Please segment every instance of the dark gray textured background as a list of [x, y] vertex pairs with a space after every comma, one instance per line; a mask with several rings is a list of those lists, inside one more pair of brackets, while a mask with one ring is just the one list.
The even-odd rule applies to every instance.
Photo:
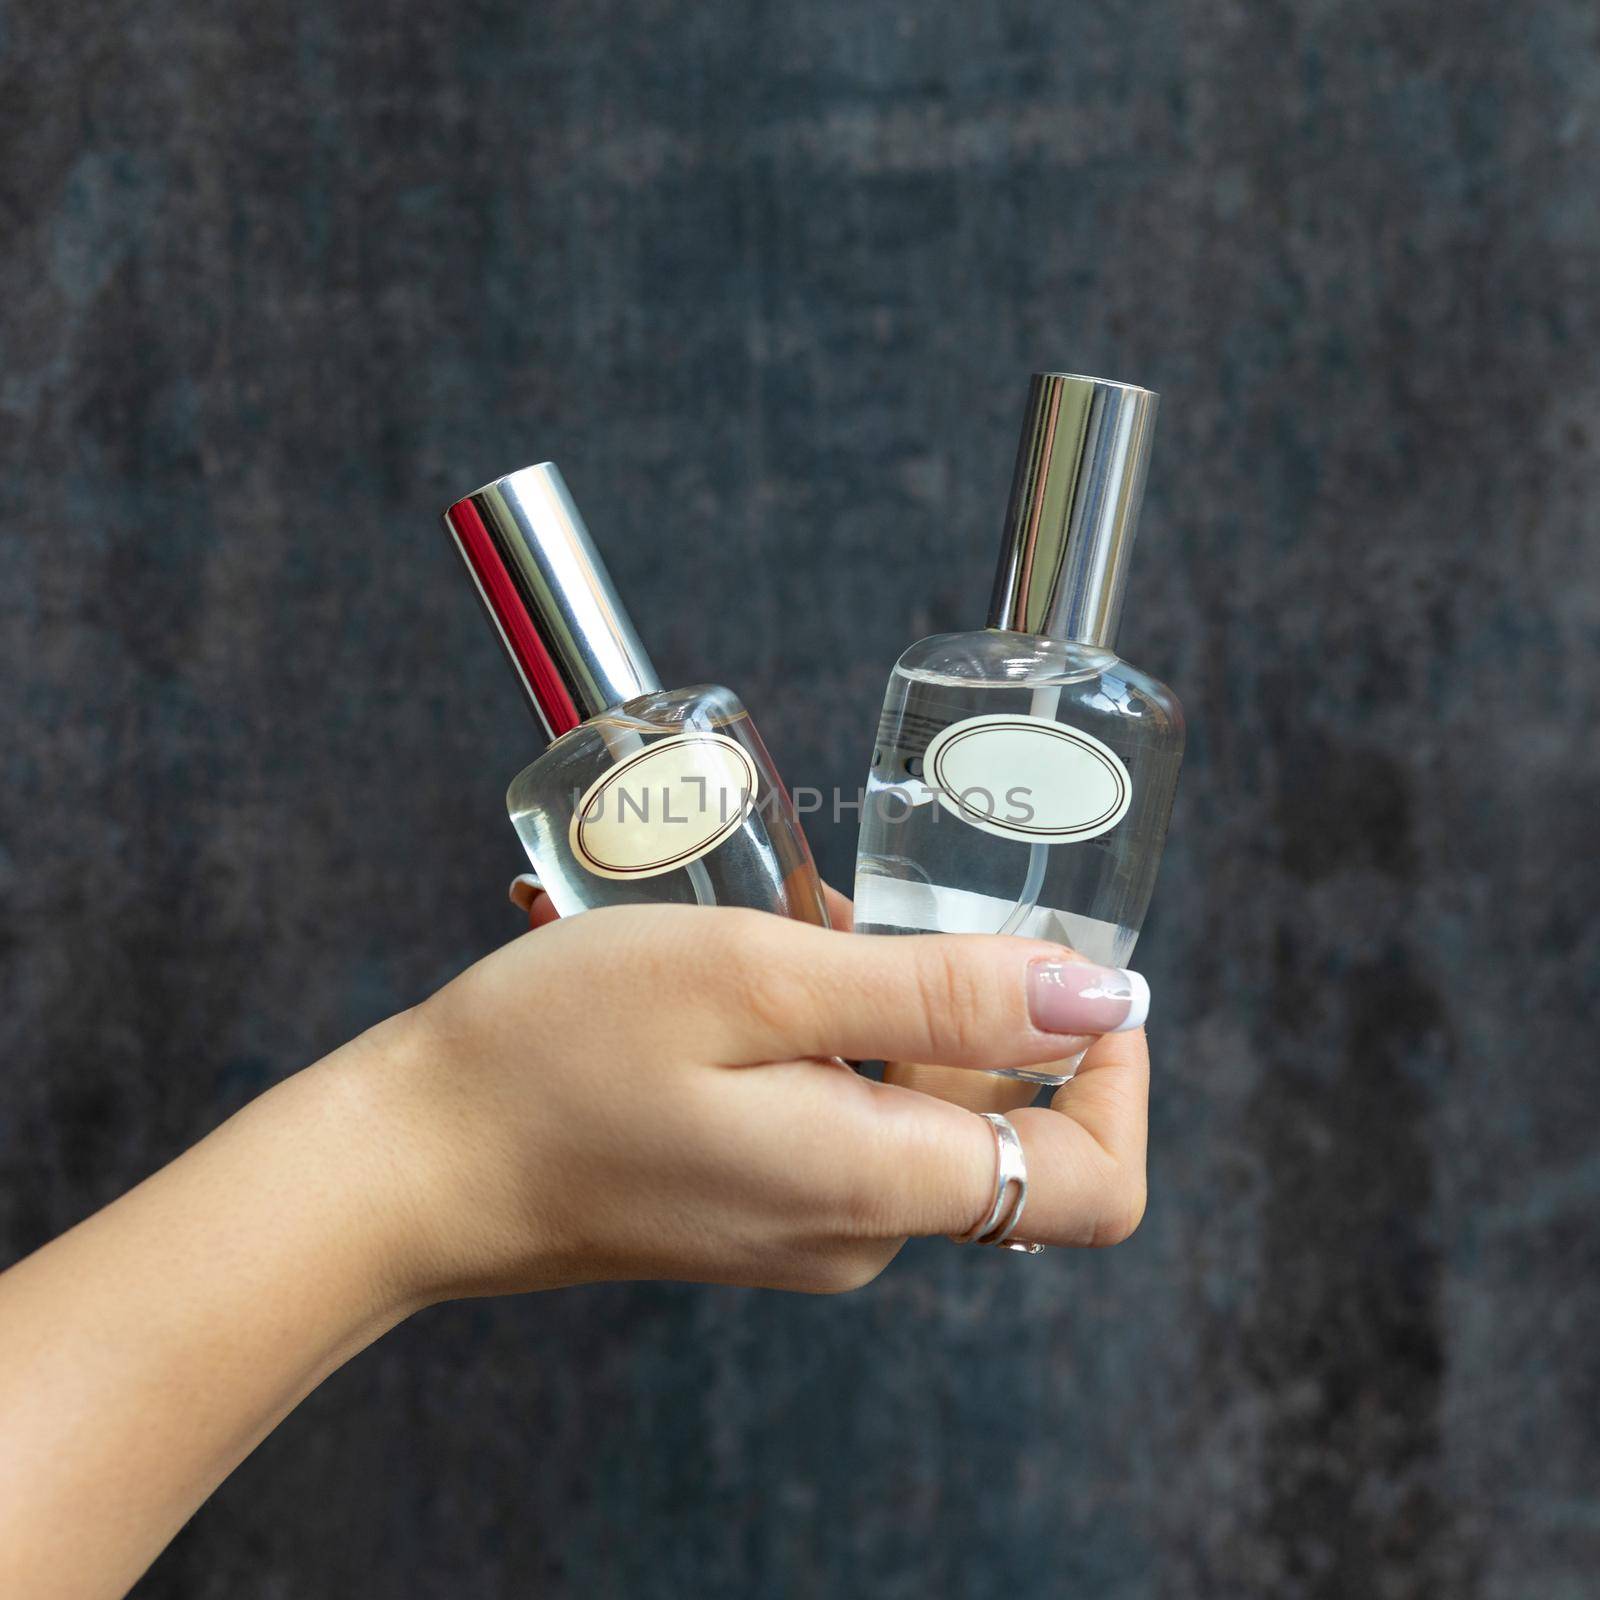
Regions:
[[[669, 683], [721, 678], [749, 700], [792, 783], [860, 782], [887, 665], [913, 637], [981, 622], [1027, 371], [1051, 364], [1147, 382], [1166, 397], [1123, 649], [1186, 699], [1193, 736], [1164, 876], [1139, 959], [1158, 993], [1150, 1216], [1119, 1251], [1025, 1261], [917, 1245], [876, 1286], [844, 1302], [648, 1285], [442, 1309], [418, 1319], [328, 1383], [214, 1499], [140, 1588], [145, 1597], [1285, 1597], [1564, 1600], [1600, 1585], [1600, 1076], [1596, 1066], [1600, 581], [1600, 23], [1591, 3], [930, 3], [198, 4], [0, 3], [0, 605], [4, 605], [0, 1251], [22, 1253], [118, 1193], [266, 1085], [438, 983], [515, 929], [503, 887], [519, 860], [500, 794], [536, 741], [435, 518], [446, 497], [530, 459], [562, 463]], [[849, 879], [850, 830], [816, 829], [824, 869]]]

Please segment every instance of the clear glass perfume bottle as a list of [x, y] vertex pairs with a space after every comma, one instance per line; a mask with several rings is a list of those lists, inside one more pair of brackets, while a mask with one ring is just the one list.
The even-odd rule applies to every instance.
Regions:
[[[906, 650], [891, 675], [863, 808], [855, 886], [856, 928], [867, 933], [982, 932], [1055, 940], [1106, 966], [1126, 967], [1154, 888], [1185, 739], [1181, 707], [1170, 689], [1112, 652], [1158, 398], [1145, 389], [1059, 373], [1033, 378], [988, 629], [927, 639]], [[1070, 1061], [1059, 1072], [1014, 1073], [1033, 1082], [1060, 1083], [1076, 1066]]]
[[540, 882], [563, 917], [604, 905], [661, 902], [751, 907], [827, 926], [822, 889], [796, 812], [746, 709], [731, 691], [715, 685], [663, 691], [557, 468], [548, 462], [497, 480], [452, 505], [443, 517], [551, 745], [509, 785], [507, 807]]

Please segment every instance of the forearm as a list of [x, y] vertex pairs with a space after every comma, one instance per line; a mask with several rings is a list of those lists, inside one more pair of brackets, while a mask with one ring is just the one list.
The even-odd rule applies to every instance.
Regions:
[[46, 1597], [120, 1596], [228, 1472], [324, 1377], [407, 1314], [418, 1301], [398, 1265], [395, 1166], [402, 1156], [384, 1140], [369, 1105], [371, 1083], [388, 1069], [373, 1056], [398, 1049], [403, 1030], [389, 1024], [277, 1087], [151, 1179], [0, 1277], [0, 1593]]

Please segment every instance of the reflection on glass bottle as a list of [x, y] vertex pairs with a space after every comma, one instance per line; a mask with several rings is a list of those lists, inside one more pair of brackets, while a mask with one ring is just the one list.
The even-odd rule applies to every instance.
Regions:
[[[1169, 688], [1112, 653], [1158, 399], [1147, 390], [1069, 375], [1040, 374], [1033, 379], [990, 619], [985, 630], [929, 638], [907, 649], [891, 674], [863, 806], [855, 891], [857, 929], [877, 933], [970, 932], [1006, 933], [1058, 941], [1105, 965], [1127, 966], [1153, 889], [1172, 805], [1185, 734], [1181, 707]], [[1018, 1075], [1063, 1082], [1062, 1071]]]

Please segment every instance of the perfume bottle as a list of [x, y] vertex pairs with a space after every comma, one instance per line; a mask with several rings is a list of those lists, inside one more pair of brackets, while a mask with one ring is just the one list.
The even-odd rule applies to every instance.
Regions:
[[795, 810], [747, 710], [730, 690], [715, 685], [663, 690], [556, 466], [547, 462], [498, 479], [451, 505], [443, 518], [550, 744], [510, 785], [507, 796], [509, 812], [539, 881], [562, 917], [607, 905], [659, 902], [750, 907], [828, 925], [821, 886]]
[[[863, 806], [855, 887], [855, 927], [869, 933], [977, 932], [1011, 934], [1058, 942], [1107, 967], [1126, 967], [1149, 902], [1170, 816], [1184, 740], [1182, 708], [1169, 688], [1116, 655], [1113, 650], [1159, 397], [1142, 388], [1086, 377], [1045, 372], [1032, 378], [988, 626], [981, 631], [931, 637], [906, 650], [891, 674]], [[1004, 1074], [1048, 1084], [1065, 1082], [1076, 1060], [1046, 1070]]]

